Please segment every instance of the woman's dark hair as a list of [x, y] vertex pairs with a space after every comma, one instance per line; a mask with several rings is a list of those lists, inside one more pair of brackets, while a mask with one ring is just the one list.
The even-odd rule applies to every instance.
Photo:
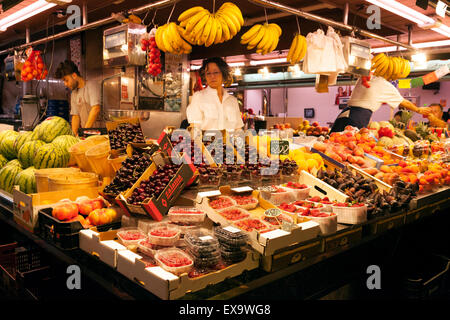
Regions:
[[55, 77], [58, 79], [62, 79], [64, 76], [74, 74], [72, 73], [76, 73], [79, 77], [80, 76], [80, 72], [79, 72], [78, 68], [74, 62], [70, 60], [64, 60], [66, 61], [60, 63], [55, 73]]
[[232, 81], [233, 81], [231, 73], [231, 69], [229, 66], [222, 58], [218, 57], [211, 57], [213, 58], [208, 58], [203, 60], [202, 66], [200, 69], [200, 74], [203, 82], [206, 82], [205, 76], [206, 70], [206, 68], [209, 63], [215, 63], [221, 71], [224, 84], [225, 87], [231, 85]]

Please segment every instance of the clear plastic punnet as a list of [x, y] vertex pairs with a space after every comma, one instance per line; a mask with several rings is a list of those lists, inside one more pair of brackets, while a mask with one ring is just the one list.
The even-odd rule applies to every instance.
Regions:
[[219, 226], [214, 228], [214, 234], [218, 239], [221, 245], [226, 245], [232, 247], [237, 247], [239, 248], [246, 245], [248, 240], [248, 236], [241, 230], [232, 226], [223, 227]]
[[125, 228], [122, 228], [117, 231], [117, 235], [120, 240], [126, 247], [134, 245], [137, 245], [140, 240], [145, 239], [147, 238], [146, 234], [141, 230], [133, 227], [129, 227]]
[[167, 271], [172, 273], [176, 275], [180, 275], [188, 272], [193, 268], [194, 262], [193, 258], [188, 254], [182, 250], [177, 248], [169, 248], [167, 249], [163, 249], [159, 250], [155, 253], [154, 258], [160, 267]]
[[186, 223], [190, 224], [197, 223], [202, 223], [206, 217], [206, 213], [204, 211], [197, 209], [193, 207], [175, 207], [169, 208], [168, 217], [171, 222], [180, 223]]
[[149, 242], [156, 245], [169, 246], [175, 246], [180, 237], [181, 231], [178, 227], [173, 225], [165, 223], [158, 223], [150, 226], [148, 232], [148, 238]]

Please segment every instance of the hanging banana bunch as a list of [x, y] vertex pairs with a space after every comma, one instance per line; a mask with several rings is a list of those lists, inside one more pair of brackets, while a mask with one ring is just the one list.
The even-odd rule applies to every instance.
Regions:
[[287, 57], [287, 61], [291, 64], [293, 65], [299, 63], [305, 57], [307, 49], [307, 42], [305, 37], [301, 35], [300, 25], [299, 24], [298, 17], [296, 16], [298, 31], [294, 36], [294, 38], [291, 44]]
[[197, 6], [189, 9], [180, 14], [178, 18], [180, 30], [180, 33], [184, 39], [193, 45], [203, 45], [208, 47], [214, 44], [222, 43], [231, 39], [240, 31], [244, 23], [244, 21], [241, 10], [234, 4], [230, 2], [226, 2], [214, 13], [210, 12], [202, 6]]
[[181, 36], [179, 26], [175, 22], [171, 22], [157, 28], [155, 35], [155, 40], [158, 48], [163, 51], [179, 55], [184, 54], [189, 54], [192, 50], [191, 45], [184, 40]]
[[410, 62], [408, 60], [398, 57], [390, 57], [385, 55], [384, 53], [380, 53], [372, 59], [372, 65], [371, 70], [374, 71], [374, 75], [382, 77], [389, 81], [406, 78], [410, 74], [411, 68]]
[[278, 25], [274, 23], [267, 23], [262, 24], [256, 24], [250, 28], [247, 32], [242, 35], [240, 43], [247, 46], [247, 50], [252, 50], [256, 47], [256, 52], [264, 55], [269, 53], [273, 51], [277, 47], [282, 31]]

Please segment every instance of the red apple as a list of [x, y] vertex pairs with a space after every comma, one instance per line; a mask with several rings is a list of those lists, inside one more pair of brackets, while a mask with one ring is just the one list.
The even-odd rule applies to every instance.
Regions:
[[57, 219], [63, 221], [69, 220], [76, 217], [79, 213], [78, 209], [78, 205], [75, 203], [64, 203], [53, 208], [52, 212], [52, 216]]

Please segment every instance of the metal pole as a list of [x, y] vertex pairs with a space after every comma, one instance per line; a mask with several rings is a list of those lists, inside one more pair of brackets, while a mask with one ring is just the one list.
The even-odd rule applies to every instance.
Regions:
[[[103, 19], [81, 26], [81, 27], [69, 30], [38, 40], [34, 41], [30, 43], [21, 45], [4, 50], [0, 51], [0, 55], [7, 54], [15, 50], [20, 50], [25, 48], [28, 46], [34, 46], [73, 35], [87, 30], [96, 28], [110, 23], [117, 22], [112, 16], [108, 18]], [[139, 14], [145, 12], [150, 9], [164, 7], [175, 3], [181, 0], [163, 0], [156, 2], [140, 7], [140, 8], [129, 10], [135, 14]]]
[[348, 25], [349, 8], [349, 3], [347, 2], [345, 3], [344, 16], [343, 23], [346, 25]]
[[299, 10], [273, 1], [267, 0], [249, 0], [249, 1], [262, 6], [275, 9], [282, 11], [288, 12], [295, 15], [302, 17], [306, 19], [314, 21], [337, 28], [345, 30], [351, 32], [359, 33], [360, 35], [379, 40], [395, 45], [403, 47], [410, 50], [415, 50], [415, 48], [409, 45], [397, 42], [367, 31], [328, 19], [312, 14], [305, 12]]
[[[26, 26], [25, 35], [25, 43], [26, 45], [30, 43], [30, 29], [29, 25]], [[22, 90], [23, 92], [23, 96], [27, 95], [27, 94], [29, 83], [24, 81]]]
[[83, 25], [87, 25], [88, 24], [87, 9], [87, 3], [85, 2], [83, 2], [82, 11]]

